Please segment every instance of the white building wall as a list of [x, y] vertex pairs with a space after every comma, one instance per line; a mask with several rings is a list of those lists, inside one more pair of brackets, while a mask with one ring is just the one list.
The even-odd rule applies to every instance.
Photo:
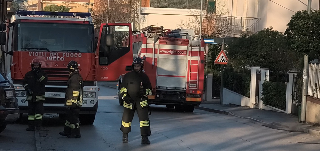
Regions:
[[[266, 28], [272, 26], [276, 30], [283, 32], [287, 29], [287, 24], [290, 20], [292, 15], [293, 15], [298, 11], [307, 9], [307, 6], [303, 4], [308, 4], [308, 0], [300, 0], [301, 2], [297, 0], [219, 0], [217, 3], [217, 11], [222, 12], [223, 16], [248, 17], [252, 17], [261, 18], [259, 22], [261, 29]], [[312, 9], [317, 10], [319, 9], [319, 0], [312, 0]]]
[[[196, 9], [186, 9], [166, 8], [157, 8], [147, 7], [143, 7], [141, 8], [140, 21], [140, 28], [143, 28], [152, 25], [158, 26], [162, 26], [166, 29], [171, 29], [184, 28], [199, 29], [200, 25], [200, 10]], [[203, 10], [203, 15], [205, 15], [204, 11]]]

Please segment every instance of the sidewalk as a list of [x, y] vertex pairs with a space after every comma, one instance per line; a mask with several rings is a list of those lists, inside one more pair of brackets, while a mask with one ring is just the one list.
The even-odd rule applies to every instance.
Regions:
[[292, 132], [300, 132], [309, 133], [313, 135], [320, 135], [320, 127], [305, 123], [299, 123], [298, 121], [298, 117], [294, 115], [279, 112], [264, 110], [256, 109], [252, 109], [248, 107], [244, 107], [231, 105], [220, 105], [219, 102], [204, 102], [196, 109], [199, 109], [211, 112], [233, 116], [240, 118], [249, 119], [262, 124], [263, 126], [268, 127], [274, 129], [282, 130]]

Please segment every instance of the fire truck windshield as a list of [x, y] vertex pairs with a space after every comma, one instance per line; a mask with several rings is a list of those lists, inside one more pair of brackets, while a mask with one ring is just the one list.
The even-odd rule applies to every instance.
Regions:
[[22, 51], [42, 51], [57, 52], [61, 51], [74, 52], [93, 53], [93, 44], [94, 40], [93, 25], [89, 24], [77, 24], [55, 23], [47, 23], [23, 22], [17, 24], [16, 36], [18, 41], [15, 45], [15, 50]]

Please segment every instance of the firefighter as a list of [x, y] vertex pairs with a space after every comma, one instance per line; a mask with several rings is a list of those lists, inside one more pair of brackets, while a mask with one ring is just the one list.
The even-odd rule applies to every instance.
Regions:
[[66, 103], [65, 101], [66, 111], [66, 120], [64, 128], [64, 131], [59, 133], [59, 134], [63, 136], [67, 136], [69, 138], [80, 138], [81, 136], [80, 131], [80, 127], [79, 116], [80, 108], [82, 105], [83, 82], [83, 80], [79, 72], [78, 65], [79, 64], [75, 61], [70, 61], [67, 66], [69, 70], [69, 79], [67, 83], [66, 96], [65, 94]]
[[25, 89], [27, 92], [27, 96], [26, 100], [28, 101], [28, 126], [27, 131], [34, 131], [35, 129], [39, 130], [41, 129], [42, 121], [42, 116], [44, 111], [43, 106], [43, 102], [45, 99], [45, 85], [47, 81], [47, 76], [45, 72], [41, 70], [41, 64], [39, 60], [38, 59], [34, 59], [31, 64], [31, 66], [32, 70], [26, 73], [26, 74], [23, 81], [23, 85]]
[[151, 84], [149, 79], [147, 75], [143, 71], [142, 73], [143, 67], [143, 63], [141, 58], [135, 58], [132, 64], [133, 69], [134, 70], [124, 75], [122, 83], [121, 82], [120, 96], [124, 102], [123, 101], [124, 110], [122, 118], [122, 122], [120, 130], [123, 132], [123, 143], [128, 143], [128, 134], [131, 130], [131, 122], [132, 122], [135, 110], [137, 110], [138, 115], [140, 123], [140, 128], [142, 139], [140, 144], [151, 144], [148, 138], [151, 134], [149, 117], [148, 113], [149, 109], [147, 98], [148, 95], [151, 95]]

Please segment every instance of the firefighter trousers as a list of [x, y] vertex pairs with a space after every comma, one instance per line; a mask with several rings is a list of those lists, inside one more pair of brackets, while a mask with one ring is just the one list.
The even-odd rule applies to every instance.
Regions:
[[43, 103], [42, 101], [28, 101], [28, 119], [29, 127], [40, 127], [42, 124], [42, 117], [44, 112]]
[[121, 126], [120, 130], [124, 133], [128, 133], [131, 132], [131, 123], [133, 119], [135, 111], [136, 109], [139, 118], [140, 124], [140, 128], [141, 136], [149, 136], [151, 135], [150, 124], [149, 116], [148, 111], [149, 113], [149, 108], [147, 107], [142, 108], [139, 101], [134, 101], [136, 102], [130, 104], [131, 108], [129, 107], [127, 103], [124, 102], [124, 110], [122, 118]]
[[66, 119], [64, 131], [67, 135], [80, 135], [80, 127], [79, 116], [80, 108], [76, 107], [77, 108], [73, 107], [67, 107], [66, 112]]

